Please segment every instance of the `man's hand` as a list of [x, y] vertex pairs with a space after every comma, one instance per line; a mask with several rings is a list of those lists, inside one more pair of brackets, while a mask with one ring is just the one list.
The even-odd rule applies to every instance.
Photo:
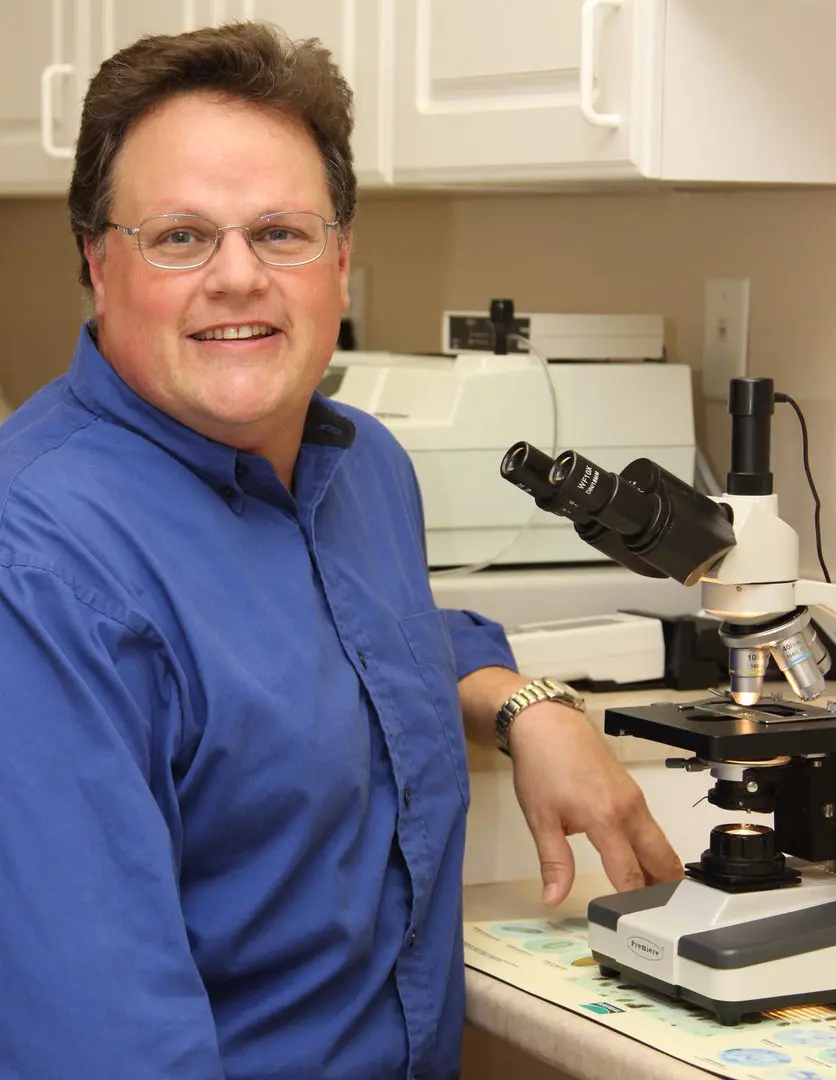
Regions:
[[600, 854], [605, 873], [619, 892], [657, 882], [681, 878], [683, 866], [649, 811], [641, 791], [582, 712], [557, 702], [542, 702], [523, 709], [511, 727], [509, 741], [514, 767], [513, 776], [516, 794], [537, 846], [544, 886], [543, 903], [556, 906], [569, 894], [574, 878], [574, 857], [566, 836], [584, 832]]

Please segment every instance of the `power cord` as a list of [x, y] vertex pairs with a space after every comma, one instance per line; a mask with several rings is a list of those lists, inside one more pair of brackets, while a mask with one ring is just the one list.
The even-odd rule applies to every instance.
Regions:
[[830, 584], [831, 578], [823, 554], [821, 531], [821, 502], [812, 475], [809, 460], [809, 438], [807, 425], [802, 411], [794, 399], [785, 393], [775, 392], [774, 397], [774, 402], [788, 403], [795, 412], [800, 424], [802, 437], [802, 457], [804, 470], [814, 501], [814, 529], [817, 555], [822, 569], [825, 581]]

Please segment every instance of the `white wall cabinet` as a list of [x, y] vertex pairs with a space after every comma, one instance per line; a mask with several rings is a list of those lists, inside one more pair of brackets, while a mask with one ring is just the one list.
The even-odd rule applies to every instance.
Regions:
[[78, 70], [69, 63], [79, 53], [79, 44], [90, 36], [83, 5], [70, 0], [29, 0], [25, 3], [4, 3], [0, 9], [0, 39], [3, 43], [4, 55], [0, 70], [0, 193], [30, 194], [62, 190], [69, 176], [69, 162], [45, 154], [42, 145], [41, 118], [41, 76], [46, 73], [47, 93], [53, 94], [52, 119], [47, 135], [56, 146], [71, 145], [77, 118], [74, 105], [79, 91]]
[[80, 105], [90, 78], [103, 58], [147, 33], [171, 33], [233, 19], [260, 18], [280, 25], [293, 37], [319, 37], [333, 53], [355, 91], [356, 128], [353, 143], [358, 180], [363, 187], [387, 186], [391, 181], [392, 85], [391, 16], [394, 10], [388, 0], [258, 0], [27, 0], [27, 4], [0, 4], [0, 39], [4, 44], [4, 63], [0, 68], [0, 194], [63, 194], [69, 181]]
[[291, 38], [318, 37], [332, 52], [355, 93], [355, 124], [353, 147], [359, 185], [364, 189], [389, 186], [392, 178], [393, 86], [393, 57], [391, 45], [393, 32], [394, 0], [288, 0], [248, 0], [254, 17], [270, 21], [283, 28]]
[[146, 32], [167, 32], [239, 18], [262, 18], [284, 27], [292, 37], [318, 36], [333, 52], [356, 92], [355, 157], [361, 188], [530, 184], [559, 188], [560, 183], [645, 179], [685, 183], [836, 183], [836, 129], [827, 103], [836, 98], [836, 2], [832, 0], [522, 0], [74, 0], [31, 0], [0, 4], [0, 36], [5, 48], [0, 74], [0, 194], [59, 193], [66, 189], [79, 102], [90, 75], [104, 56]]
[[398, 0], [394, 165], [395, 182], [409, 185], [581, 181], [649, 178], [675, 182], [836, 183], [836, 130], [827, 105], [836, 93], [836, 72], [831, 61], [836, 39], [836, 3], [826, 0], [557, 0]]
[[[635, 174], [639, 136], [629, 108], [640, 85], [649, 79], [654, 38], [661, 26], [657, 0], [645, 0], [595, 12], [592, 44], [601, 78], [594, 90], [592, 105], [608, 126], [592, 124], [582, 113], [580, 96], [582, 17], [582, 0], [436, 0], [400, 0], [396, 40], [395, 179], [405, 183], [533, 181]], [[606, 118], [618, 110], [616, 121]]]

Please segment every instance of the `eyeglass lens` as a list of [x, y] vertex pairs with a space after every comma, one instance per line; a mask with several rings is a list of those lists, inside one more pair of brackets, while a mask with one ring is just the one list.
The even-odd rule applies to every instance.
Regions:
[[[197, 216], [185, 215], [168, 215], [148, 219], [141, 224], [138, 240], [143, 254], [151, 264], [166, 268], [182, 268], [199, 266], [210, 258], [223, 232], [213, 221]], [[316, 214], [308, 212], [284, 212], [259, 218], [248, 227], [251, 245], [256, 255], [265, 263], [277, 266], [298, 264], [315, 260], [324, 252], [328, 232], [325, 221]]]

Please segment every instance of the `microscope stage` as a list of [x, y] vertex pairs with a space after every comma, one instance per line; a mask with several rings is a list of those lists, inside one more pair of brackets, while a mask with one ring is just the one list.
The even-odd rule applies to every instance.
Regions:
[[606, 709], [605, 732], [610, 735], [629, 735], [688, 750], [707, 761], [743, 761], [764, 760], [782, 755], [836, 754], [836, 714], [822, 708], [782, 700], [764, 699], [756, 706], [740, 706], [719, 696], [679, 705], [665, 702], [644, 706]]

